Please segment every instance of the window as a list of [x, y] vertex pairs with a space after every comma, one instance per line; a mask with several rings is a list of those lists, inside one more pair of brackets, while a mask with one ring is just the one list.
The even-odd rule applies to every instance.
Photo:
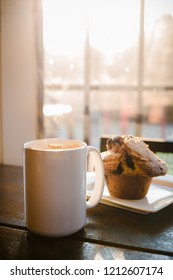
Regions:
[[44, 128], [44, 137], [71, 137], [83, 140], [92, 145], [99, 147], [100, 136], [104, 134], [131, 134], [146, 137], [153, 137], [173, 140], [173, 6], [173, 2], [161, 0], [125, 0], [119, 1], [115, 0], [91, 1], [43, 0], [43, 31], [44, 53], [44, 102], [43, 106]]

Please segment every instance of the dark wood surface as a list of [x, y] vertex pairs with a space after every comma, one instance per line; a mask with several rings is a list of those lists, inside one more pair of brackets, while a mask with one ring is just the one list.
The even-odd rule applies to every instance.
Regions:
[[100, 204], [96, 207], [87, 211], [87, 222], [84, 228], [75, 234], [62, 238], [49, 238], [36, 235], [28, 231], [24, 223], [23, 179], [22, 168], [10, 166], [0, 165], [0, 259], [93, 259], [169, 259], [173, 259], [173, 204], [156, 213], [144, 215]]

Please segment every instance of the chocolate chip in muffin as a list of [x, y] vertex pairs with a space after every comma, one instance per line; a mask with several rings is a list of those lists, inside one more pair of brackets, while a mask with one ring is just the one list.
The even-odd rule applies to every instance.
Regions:
[[134, 161], [133, 160], [132, 156], [127, 153], [125, 153], [125, 162], [127, 166], [133, 170], [135, 169]]
[[113, 172], [113, 174], [117, 175], [121, 175], [119, 174], [123, 173], [124, 170], [122, 166], [121, 161], [118, 165], [117, 169]]

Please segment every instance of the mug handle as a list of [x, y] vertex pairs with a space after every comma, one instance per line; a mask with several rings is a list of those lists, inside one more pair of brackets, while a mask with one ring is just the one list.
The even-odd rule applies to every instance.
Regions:
[[90, 152], [92, 154], [93, 158], [93, 164], [95, 167], [95, 173], [96, 173], [94, 189], [92, 194], [88, 201], [86, 201], [86, 209], [89, 209], [94, 207], [99, 203], [102, 196], [104, 185], [104, 167], [102, 158], [100, 152], [95, 148], [91, 146], [87, 146], [87, 156]]

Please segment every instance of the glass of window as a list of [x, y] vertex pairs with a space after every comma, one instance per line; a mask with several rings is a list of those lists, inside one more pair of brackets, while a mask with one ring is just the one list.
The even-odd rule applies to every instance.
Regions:
[[145, 13], [145, 37], [144, 66], [145, 64], [144, 73], [144, 85], [161, 86], [173, 86], [172, 72], [173, 58], [173, 1], [155, 0], [146, 0]]

